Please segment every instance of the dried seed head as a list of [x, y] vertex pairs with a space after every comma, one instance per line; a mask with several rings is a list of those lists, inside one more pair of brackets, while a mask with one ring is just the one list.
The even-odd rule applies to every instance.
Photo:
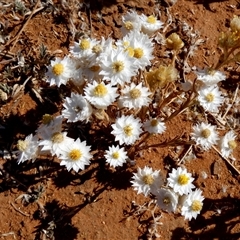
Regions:
[[150, 87], [151, 91], [155, 91], [158, 88], [163, 88], [167, 84], [176, 80], [178, 75], [178, 72], [174, 67], [170, 66], [164, 66], [160, 65], [159, 68], [146, 74], [146, 79]]

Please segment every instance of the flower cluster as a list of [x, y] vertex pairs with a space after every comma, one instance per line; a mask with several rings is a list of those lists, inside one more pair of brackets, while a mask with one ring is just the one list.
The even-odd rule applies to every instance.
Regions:
[[194, 179], [191, 174], [187, 172], [185, 168], [178, 167], [177, 169], [172, 169], [172, 171], [167, 179], [167, 185], [161, 175], [159, 170], [152, 171], [154, 170], [146, 165], [143, 169], [139, 168], [137, 173], [135, 173], [131, 181], [132, 185], [138, 194], [142, 193], [146, 196], [150, 194], [150, 193], [156, 196], [159, 207], [163, 210], [167, 212], [176, 212], [179, 210], [184, 217], [189, 220], [193, 218], [195, 219], [200, 212], [203, 206], [203, 202], [204, 198], [200, 189], [192, 190], [196, 187], [193, 184]]
[[[17, 143], [18, 164], [28, 160], [35, 160], [41, 154], [48, 154], [60, 160], [60, 165], [64, 165], [68, 171], [73, 170], [77, 172], [86, 168], [93, 156], [90, 146], [79, 138], [72, 138], [67, 129], [68, 123], [79, 124], [97, 124], [101, 121], [101, 126], [107, 126], [115, 141], [110, 140], [110, 145], [105, 147], [103, 155], [111, 168], [121, 167], [128, 162], [134, 160], [135, 152], [152, 147], [147, 141], [150, 136], [163, 134], [168, 130], [166, 125], [167, 121], [195, 105], [203, 112], [215, 117], [226, 103], [226, 99], [221, 89], [220, 83], [226, 79], [226, 75], [217, 69], [221, 66], [219, 64], [214, 68], [196, 69], [195, 73], [197, 77], [195, 81], [188, 81], [180, 78], [179, 69], [175, 68], [177, 56], [183, 49], [185, 44], [177, 33], [172, 33], [162, 41], [162, 47], [169, 51], [169, 61], [164, 64], [159, 64], [155, 59], [154, 53], [156, 39], [154, 34], [162, 29], [164, 24], [154, 16], [139, 15], [132, 10], [122, 17], [122, 39], [106, 38], [96, 39], [88, 37], [82, 37], [69, 48], [69, 55], [62, 58], [56, 57], [47, 68], [46, 81], [51, 86], [63, 87], [62, 85], [70, 89], [69, 94], [64, 98], [60, 115], [55, 117], [46, 113], [42, 119], [42, 123], [35, 132]], [[204, 198], [200, 189], [192, 190], [195, 188], [192, 175], [184, 168], [173, 169], [165, 181], [159, 170], [155, 170], [146, 166], [142, 169], [138, 167], [138, 172], [134, 174], [131, 183], [136, 191], [145, 195], [152, 194], [156, 196], [160, 208], [168, 212], [175, 212], [179, 210], [184, 217], [190, 220], [199, 214], [203, 206], [202, 202]], [[233, 152], [237, 145], [235, 132], [232, 128], [221, 138], [216, 126], [211, 123], [206, 116], [206, 121], [194, 124], [192, 133], [190, 135], [191, 141], [206, 151], [217, 144], [223, 157], [228, 158]], [[239, 19], [235, 18], [231, 23], [232, 31], [239, 35]], [[169, 146], [177, 145], [180, 141], [176, 138], [169, 142]], [[154, 147], [167, 146], [167, 143], [154, 145]], [[223, 37], [221, 45], [227, 47]]]

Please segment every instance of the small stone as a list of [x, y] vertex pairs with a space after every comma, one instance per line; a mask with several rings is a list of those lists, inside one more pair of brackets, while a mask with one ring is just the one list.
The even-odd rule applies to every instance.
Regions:
[[212, 174], [219, 176], [217, 177], [220, 177], [222, 170], [222, 169], [221, 165], [219, 161], [216, 161], [213, 163]]

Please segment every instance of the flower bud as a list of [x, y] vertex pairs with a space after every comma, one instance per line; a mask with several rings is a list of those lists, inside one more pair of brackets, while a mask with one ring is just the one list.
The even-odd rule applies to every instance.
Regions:
[[238, 16], [234, 15], [234, 16], [230, 23], [230, 27], [232, 31], [235, 31], [240, 32], [240, 18]]
[[177, 33], [172, 33], [166, 40], [166, 44], [167, 48], [171, 49], [176, 50], [176, 51], [181, 49], [182, 47], [183, 49], [184, 43], [181, 39]]

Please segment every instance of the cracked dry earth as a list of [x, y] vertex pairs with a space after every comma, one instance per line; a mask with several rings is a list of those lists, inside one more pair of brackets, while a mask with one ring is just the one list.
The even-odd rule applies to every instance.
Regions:
[[[216, 46], [220, 31], [226, 31], [233, 16], [240, 14], [240, 4], [237, 0], [221, 1], [189, 1], [179, 0], [173, 5], [169, 7], [165, 1], [154, 2], [153, 0], [129, 1], [118, 0], [114, 1], [89, 0], [90, 8], [84, 5], [78, 9], [73, 9], [74, 1], [65, 1], [70, 4], [61, 5], [61, 1], [54, 0], [52, 4], [47, 5], [47, 0], [37, 6], [38, 11], [32, 15], [28, 22], [29, 14], [24, 17], [18, 13], [14, 16], [12, 7], [6, 7], [11, 1], [0, 2], [0, 24], [8, 24], [7, 32], [0, 32], [8, 36], [0, 42], [0, 81], [13, 87], [16, 83], [20, 87], [32, 72], [27, 72], [25, 76], [5, 76], [7, 67], [16, 53], [21, 52], [26, 59], [35, 63], [39, 68], [39, 78], [32, 82], [27, 82], [22, 90], [0, 102], [0, 148], [1, 152], [0, 167], [0, 238], [6, 240], [14, 239], [23, 240], [39, 239], [90, 240], [124, 240], [146, 239], [152, 220], [150, 212], [146, 211], [138, 215], [134, 203], [142, 205], [152, 199], [137, 194], [131, 186], [130, 179], [138, 167], [150, 166], [155, 169], [160, 169], [165, 177], [171, 168], [176, 166], [176, 160], [180, 154], [174, 147], [154, 148], [141, 152], [135, 159], [137, 164], [133, 166], [126, 166], [117, 170], [107, 168], [103, 158], [95, 157], [87, 169], [78, 173], [70, 172], [60, 166], [57, 160], [43, 159], [18, 165], [15, 158], [10, 154], [18, 140], [35, 131], [44, 113], [57, 114], [61, 109], [62, 95], [66, 94], [64, 87], [59, 90], [44, 83], [45, 90], [37, 95], [38, 83], [44, 75], [45, 63], [39, 56], [39, 46], [47, 47], [47, 56], [63, 56], [68, 53], [69, 47], [74, 40], [72, 34], [75, 28], [76, 37], [85, 34], [91, 34], [95, 38], [105, 37], [120, 38], [121, 16], [131, 9], [147, 15], [161, 13], [160, 19], [164, 22], [168, 17], [167, 10], [171, 14], [173, 30], [180, 33], [179, 22], [185, 22], [198, 32], [203, 42], [189, 61], [190, 66], [204, 67], [213, 65], [218, 59], [220, 52]], [[186, 239], [212, 239], [235, 240], [240, 239], [240, 197], [239, 176], [216, 151], [212, 150], [206, 152], [197, 152], [195, 158], [186, 160], [183, 165], [195, 176], [195, 185], [201, 189], [205, 198], [203, 208], [197, 219], [189, 222], [177, 214], [163, 212], [158, 208], [155, 214], [161, 214], [160, 223], [158, 227], [159, 239], [169, 240]], [[167, 122], [167, 134], [153, 137], [149, 140], [152, 144], [183, 135], [189, 136], [193, 124], [185, 113]], [[94, 138], [93, 133], [101, 137], [94, 142], [95, 156], [104, 149], [104, 137], [107, 133], [98, 129], [81, 129], [73, 127], [72, 131], [88, 139]], [[239, 74], [238, 63], [222, 69], [227, 75], [228, 81], [221, 87], [233, 94], [239, 83]], [[235, 166], [240, 170], [240, 147], [233, 152], [236, 159]], [[27, 1], [30, 13], [37, 1]], [[26, 23], [16, 42], [14, 38]], [[162, 53], [156, 48], [155, 57]], [[193, 75], [189, 74], [188, 78], [193, 79]], [[239, 106], [235, 107], [239, 115]], [[183, 148], [182, 152], [188, 150]]]

